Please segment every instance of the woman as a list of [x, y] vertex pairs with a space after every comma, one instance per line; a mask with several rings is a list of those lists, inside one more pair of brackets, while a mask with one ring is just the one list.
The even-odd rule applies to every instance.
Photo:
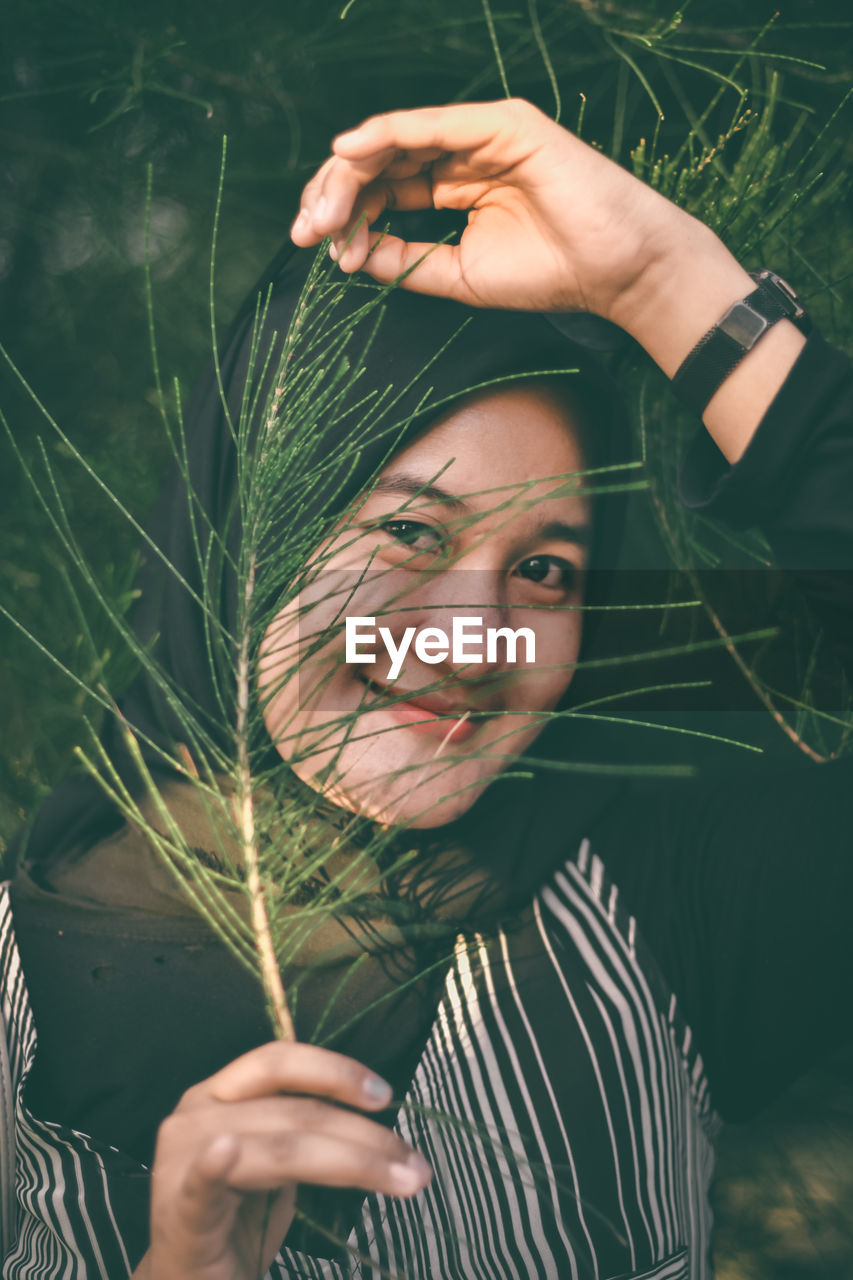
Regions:
[[[687, 784], [678, 795], [626, 785], [573, 798], [534, 778], [508, 813], [487, 786], [506, 762], [497, 751], [484, 773], [462, 780], [475, 804], [436, 811], [445, 826], [467, 818], [486, 846], [498, 813], [507, 891], [480, 916], [489, 926], [442, 971], [443, 992], [423, 989], [402, 1046], [377, 1043], [375, 1024], [368, 1053], [340, 1057], [310, 1044], [261, 1046], [197, 1081], [161, 1128], [152, 1170], [150, 1246], [122, 1243], [140, 1163], [22, 1111], [21, 1234], [5, 1265], [5, 1275], [82, 1274], [201, 1277], [354, 1273], [447, 1276], [682, 1276], [707, 1274], [710, 1221], [707, 1203], [715, 1112], [742, 1114], [769, 1097], [817, 1053], [850, 1033], [833, 981], [849, 963], [849, 943], [826, 907], [849, 893], [850, 766], [841, 762], [765, 783]], [[306, 247], [331, 232], [340, 265], [386, 278], [411, 266], [406, 285], [486, 307], [592, 310], [621, 324], [673, 375], [731, 304], [754, 291], [754, 283], [708, 231], [523, 103], [391, 115], [336, 141], [334, 155], [308, 190], [293, 237]], [[715, 448], [695, 451], [686, 481], [693, 503], [745, 522], [759, 515], [782, 560], [798, 568], [837, 567], [850, 560], [850, 372], [818, 337], [805, 341], [789, 318], [776, 318], [763, 337], [709, 369], [698, 357], [680, 374], [683, 392], [701, 405]], [[404, 444], [389, 465], [416, 464], [414, 499], [444, 466], [458, 466], [473, 414], [503, 430], [510, 467], [520, 466], [518, 388], [502, 426], [500, 401], [458, 400], [480, 373], [551, 369], [548, 321], [487, 311], [457, 367], [451, 416]], [[509, 520], [452, 552], [488, 577], [525, 591], [558, 560], [582, 570], [587, 494], [563, 488], [545, 501], [574, 504], [553, 519], [576, 537], [508, 555]], [[296, 1182], [368, 1191], [351, 1226], [349, 1262], [316, 1244], [274, 1256], [291, 1222]], [[369, 239], [359, 213], [373, 223], [388, 204], [472, 209], [460, 247], [425, 252], [394, 237]], [[523, 404], [555, 466], [523, 477], [534, 485], [578, 472], [579, 443], [597, 439], [584, 403], [559, 406], [546, 395]], [[382, 670], [363, 708], [413, 751], [406, 763], [427, 793], [434, 784], [434, 755], [414, 746], [438, 732], [411, 701], [390, 702]], [[292, 704], [275, 665], [293, 618], [276, 614], [266, 634], [261, 693], [269, 737], [293, 759]], [[410, 794], [380, 795], [336, 743], [335, 803], [389, 822]], [[57, 803], [31, 834], [29, 852], [88, 842], [97, 801]], [[393, 1092], [353, 1058], [380, 1059], [384, 1053], [408, 1098], [393, 1135], [368, 1117], [386, 1107]], [[38, 947], [22, 948], [43, 1054], [55, 1012], [38, 992]], [[309, 787], [325, 786], [310, 716], [298, 727], [299, 770]], [[19, 1015], [17, 1085], [33, 1062], [33, 1030], [19, 985], [9, 1003]], [[820, 815], [820, 876], [803, 883], [799, 852]], [[395, 331], [397, 356], [438, 305], [422, 299]], [[534, 715], [558, 706], [569, 681], [566, 673], [517, 710]], [[815, 604], [844, 645], [845, 602], [838, 589]], [[562, 662], [572, 662], [581, 638], [560, 609]], [[458, 697], [465, 664], [445, 682], [459, 707], [481, 716], [484, 702]], [[617, 523], [598, 519], [590, 562], [612, 564], [600, 533]], [[121, 1086], [113, 1034], [101, 1093]], [[425, 793], [402, 816], [410, 824], [443, 797]], [[145, 723], [145, 688], [130, 698], [131, 723]], [[397, 506], [380, 546], [386, 551], [400, 540]], [[15, 894], [15, 923], [26, 924], [26, 894]], [[419, 504], [417, 539], [436, 510]], [[62, 892], [62, 871], [49, 875], [47, 892]], [[465, 477], [452, 499], [473, 497]], [[513, 712], [499, 681], [500, 712]], [[489, 731], [488, 703], [475, 734]], [[182, 681], [180, 644], [172, 669]]]

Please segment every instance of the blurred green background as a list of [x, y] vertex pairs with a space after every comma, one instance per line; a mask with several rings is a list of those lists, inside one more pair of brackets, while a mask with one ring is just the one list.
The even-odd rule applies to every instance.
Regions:
[[[525, 95], [710, 221], [750, 267], [766, 262], [792, 277], [831, 336], [849, 346], [853, 256], [851, 107], [845, 100], [853, 64], [853, 25], [833, 0], [777, 6], [757, 0], [697, 0], [679, 13], [665, 3], [600, 3], [595, 0], [338, 0], [245, 0], [239, 5], [197, 0], [7, 0], [0, 15], [0, 334], [10, 356], [43, 404], [130, 511], [144, 520], [168, 455], [157, 408], [145, 305], [146, 183], [152, 181], [148, 239], [160, 363], [186, 394], [210, 350], [210, 237], [224, 134], [229, 140], [214, 291], [217, 323], [222, 327], [286, 233], [301, 186], [326, 156], [330, 136], [375, 111], [433, 103]], [[723, 1280], [832, 1280], [853, 1274], [853, 1098], [849, 1057], [827, 1065], [751, 1125], [727, 1131], [721, 1144], [716, 1257]], [[96, 611], [80, 610], [65, 562], [5, 437], [0, 444], [0, 602], [85, 682], [121, 682], [123, 660]], [[1, 621], [3, 751], [0, 755], [0, 842], [5, 841], [67, 767], [87, 707], [84, 695], [8, 623]], [[0, 409], [25, 460], [34, 461], [42, 433], [76, 534], [111, 600], [130, 604], [136, 537], [91, 481], [75, 466], [8, 365], [0, 368]], [[674, 434], [686, 429], [654, 374], [639, 362], [631, 372], [641, 418], [665, 459]], [[661, 508], [672, 516], [665, 464], [659, 467], [658, 513], [648, 501], [635, 517], [642, 547], [662, 553]], [[769, 731], [770, 752], [795, 750]]]

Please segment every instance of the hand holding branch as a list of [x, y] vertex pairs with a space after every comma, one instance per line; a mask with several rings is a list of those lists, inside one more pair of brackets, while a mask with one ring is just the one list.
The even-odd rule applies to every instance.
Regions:
[[360, 1112], [380, 1111], [390, 1103], [391, 1088], [354, 1059], [305, 1043], [271, 1042], [244, 1055], [188, 1091], [159, 1129], [152, 1175], [151, 1246], [134, 1274], [134, 1280], [260, 1280], [279, 1250], [294, 1216], [296, 1186], [300, 1181], [408, 1197], [425, 1187], [431, 1175], [426, 1161], [388, 1129]]

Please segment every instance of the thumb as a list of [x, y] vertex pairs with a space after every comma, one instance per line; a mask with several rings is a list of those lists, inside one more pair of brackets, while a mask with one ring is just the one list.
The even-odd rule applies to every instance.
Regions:
[[408, 242], [395, 236], [373, 232], [369, 236], [370, 248], [362, 269], [379, 282], [387, 284], [394, 283], [413, 292], [445, 297], [475, 305], [463, 278], [458, 246], [423, 242]]
[[227, 1177], [237, 1163], [240, 1153], [240, 1141], [232, 1134], [222, 1134], [216, 1136], [199, 1154], [191, 1165], [175, 1198], [178, 1219], [192, 1235], [204, 1236], [212, 1232], [220, 1233], [224, 1222], [235, 1208], [235, 1193], [227, 1184]]

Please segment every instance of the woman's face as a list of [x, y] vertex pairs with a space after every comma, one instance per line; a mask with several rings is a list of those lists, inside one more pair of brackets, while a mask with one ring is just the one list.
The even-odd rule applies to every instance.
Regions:
[[[318, 568], [301, 594], [278, 613], [264, 635], [259, 664], [259, 687], [267, 731], [299, 777], [342, 806], [382, 822], [433, 828], [462, 815], [497, 775], [532, 742], [569, 686], [581, 641], [583, 582], [590, 528], [589, 503], [582, 490], [583, 458], [570, 412], [546, 386], [533, 384], [481, 394], [460, 404], [396, 456], [314, 559]], [[500, 635], [487, 644], [490, 629], [522, 629], [513, 653]], [[466, 637], [453, 649], [454, 628]], [[372, 653], [374, 662], [351, 660]]]

